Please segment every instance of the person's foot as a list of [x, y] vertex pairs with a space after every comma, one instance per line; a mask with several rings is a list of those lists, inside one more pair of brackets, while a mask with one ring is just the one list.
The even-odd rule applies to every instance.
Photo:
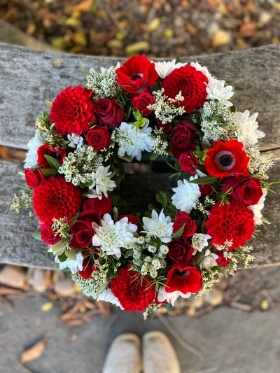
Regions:
[[137, 335], [129, 333], [118, 336], [113, 342], [107, 354], [102, 373], [140, 373], [141, 369], [141, 350], [140, 346], [141, 342]]
[[180, 373], [180, 367], [178, 359], [174, 349], [171, 344], [169, 340], [162, 332], [156, 331], [146, 333], [142, 338], [143, 358], [143, 365], [144, 373], [154, 373], [165, 372]]

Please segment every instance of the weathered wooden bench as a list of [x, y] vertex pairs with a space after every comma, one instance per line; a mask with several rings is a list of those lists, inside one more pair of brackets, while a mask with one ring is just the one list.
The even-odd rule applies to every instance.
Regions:
[[[46, 109], [44, 102], [47, 99], [52, 100], [61, 89], [69, 85], [74, 86], [83, 82], [82, 69], [108, 67], [123, 59], [117, 58], [109, 58], [42, 52], [0, 43], [0, 145], [26, 150], [28, 141], [34, 134], [34, 123], [36, 116]], [[266, 136], [261, 142], [261, 146], [264, 151], [275, 151], [275, 166], [270, 170], [271, 181], [280, 180], [280, 125], [279, 121], [280, 103], [280, 44], [249, 50], [189, 58], [182, 60], [197, 61], [208, 67], [213, 75], [233, 85], [236, 93], [234, 102], [240, 111], [250, 108], [253, 112], [259, 112], [258, 121], [261, 129], [266, 132]], [[0, 160], [0, 262], [20, 265], [53, 268], [53, 262], [46, 257], [47, 246], [41, 242], [34, 240], [32, 234], [37, 228], [36, 218], [23, 213], [19, 215], [9, 209], [14, 193], [18, 192], [18, 185], [24, 185], [24, 181], [18, 172], [23, 170], [21, 162]], [[255, 266], [273, 265], [280, 264], [280, 225], [279, 198], [280, 186], [276, 185], [274, 189], [278, 194], [269, 193], [263, 215], [270, 221], [271, 225], [261, 227], [257, 237], [253, 242], [255, 249]], [[149, 203], [150, 195], [154, 195], [156, 190], [170, 187], [170, 180], [167, 174], [149, 174], [143, 175], [135, 174], [128, 177], [127, 199], [132, 198], [141, 205]], [[135, 185], [138, 191], [135, 196]]]

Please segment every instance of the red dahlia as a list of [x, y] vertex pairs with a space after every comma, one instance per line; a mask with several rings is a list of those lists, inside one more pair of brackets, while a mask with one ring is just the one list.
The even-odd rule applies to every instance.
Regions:
[[89, 122], [95, 121], [94, 106], [91, 99], [92, 95], [92, 91], [86, 88], [79, 86], [75, 87], [68, 87], [61, 91], [56, 97], [52, 105], [50, 115], [50, 119], [55, 125], [57, 134], [61, 135], [72, 134], [80, 135], [89, 129]]
[[183, 294], [192, 293], [196, 293], [202, 289], [202, 279], [200, 271], [195, 268], [191, 266], [187, 266], [183, 268], [177, 264], [173, 264], [169, 270], [167, 274], [167, 278], [165, 286], [166, 293], [167, 292], [181, 291]]
[[118, 84], [127, 92], [137, 94], [148, 90], [148, 87], [152, 86], [157, 81], [158, 75], [155, 69], [155, 64], [149, 61], [145, 55], [139, 56], [134, 56], [127, 60], [120, 68], [116, 69], [117, 79]]
[[225, 142], [219, 141], [215, 141], [212, 148], [208, 149], [206, 155], [205, 164], [205, 168], [209, 175], [216, 177], [221, 178], [231, 175], [238, 177], [241, 175], [250, 176], [247, 166], [249, 162], [249, 158], [246, 153], [243, 149], [243, 144], [237, 140], [233, 139]]
[[111, 290], [118, 299], [123, 308], [127, 311], [142, 311], [150, 305], [154, 301], [155, 297], [155, 284], [152, 284], [152, 279], [148, 276], [143, 277], [142, 275], [135, 271], [122, 268], [118, 272], [118, 276], [112, 279], [110, 283]]
[[215, 245], [223, 245], [226, 240], [232, 240], [233, 244], [229, 248], [229, 250], [237, 249], [244, 245], [252, 236], [254, 232], [254, 217], [253, 212], [246, 207], [232, 199], [229, 204], [221, 205], [220, 200], [211, 208], [209, 217], [205, 224], [206, 229], [208, 234], [212, 236], [212, 243]]
[[65, 217], [69, 221], [80, 208], [82, 198], [80, 189], [76, 187], [70, 182], [66, 182], [63, 177], [49, 177], [43, 184], [37, 187], [34, 191], [33, 197], [34, 209], [39, 219], [40, 223], [44, 223], [50, 225], [53, 223], [53, 218], [59, 219]]
[[184, 99], [179, 105], [184, 107], [187, 113], [191, 113], [192, 111], [202, 107], [207, 98], [206, 86], [208, 79], [201, 71], [197, 71], [193, 66], [187, 65], [174, 70], [163, 80], [162, 85], [164, 89], [164, 93], [169, 97], [174, 99], [178, 95], [180, 91]]

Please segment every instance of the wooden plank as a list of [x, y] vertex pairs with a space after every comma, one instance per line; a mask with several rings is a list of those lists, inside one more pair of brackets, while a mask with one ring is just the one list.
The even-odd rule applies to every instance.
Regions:
[[[14, 193], [18, 192], [18, 185], [24, 185], [24, 179], [17, 173], [22, 170], [22, 165], [18, 162], [9, 162], [0, 160], [0, 262], [7, 263], [30, 266], [35, 266], [49, 268], [53, 268], [53, 264], [51, 260], [46, 257], [47, 246], [43, 243], [35, 240], [31, 235], [38, 229], [35, 217], [30, 218], [27, 213], [16, 214], [14, 211], [10, 211], [10, 206]], [[257, 238], [251, 242], [255, 249], [254, 254], [256, 259], [253, 266], [275, 265], [280, 263], [280, 220], [279, 201], [280, 185], [276, 185], [274, 189], [278, 194], [269, 193], [265, 204], [264, 215], [272, 224], [260, 226]], [[122, 193], [131, 206], [134, 206], [135, 210], [143, 212], [155, 196], [156, 191], [170, 188], [174, 183], [167, 174], [136, 174], [132, 175], [128, 175], [125, 183], [122, 189]], [[275, 166], [271, 169], [270, 173], [271, 181], [279, 180], [280, 170], [280, 162], [276, 162]], [[134, 189], [137, 184], [137, 191]], [[130, 206], [127, 211], [131, 211]]]
[[[33, 127], [35, 119], [46, 107], [44, 103], [45, 99], [53, 100], [57, 93], [63, 88], [70, 85], [74, 86], [83, 82], [82, 67], [86, 72], [92, 67], [97, 69], [115, 64], [123, 59], [119, 58], [97, 57], [56, 53], [41, 52], [5, 44], [0, 44], [1, 59], [0, 64], [0, 145], [5, 145], [25, 149], [27, 143], [34, 133]], [[224, 79], [228, 84], [232, 84], [235, 88], [236, 94], [234, 100], [239, 112], [249, 108], [253, 111], [259, 112], [259, 119], [260, 128], [266, 132], [266, 137], [260, 144], [280, 143], [280, 128], [278, 121], [280, 106], [280, 44], [264, 47], [204, 56], [183, 58], [184, 61], [197, 61], [208, 67], [210, 72], [219, 79]]]

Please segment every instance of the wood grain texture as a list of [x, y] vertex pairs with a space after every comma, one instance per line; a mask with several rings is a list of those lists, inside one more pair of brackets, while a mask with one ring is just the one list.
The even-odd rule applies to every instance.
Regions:
[[[37, 241], [32, 237], [32, 233], [38, 230], [37, 221], [35, 217], [30, 218], [28, 212], [19, 214], [10, 210], [10, 206], [14, 193], [18, 193], [18, 185], [25, 185], [24, 179], [17, 173], [22, 170], [22, 165], [17, 162], [0, 161], [0, 262], [31, 266], [35, 266], [47, 268], [53, 268], [53, 264], [51, 260], [46, 257], [47, 247], [44, 243]], [[279, 201], [280, 185], [273, 187], [277, 194], [269, 193], [265, 204], [264, 215], [272, 224], [260, 226], [258, 235], [256, 239], [252, 240], [252, 244], [255, 249], [254, 251], [255, 261], [252, 266], [259, 266], [280, 264], [280, 220]], [[171, 182], [168, 174], [136, 174], [132, 175], [126, 175], [126, 181], [122, 187], [122, 194], [130, 204], [137, 211], [144, 212], [149, 204], [155, 197], [155, 193], [159, 190], [165, 190], [175, 185]], [[270, 172], [271, 181], [279, 179], [280, 171], [280, 163], [278, 161]], [[137, 191], [134, 189], [137, 184]], [[130, 211], [131, 207], [126, 211]]]
[[[27, 143], [34, 133], [34, 121], [46, 107], [43, 101], [47, 99], [52, 100], [65, 87], [70, 85], [74, 86], [83, 82], [82, 67], [86, 72], [92, 67], [96, 69], [113, 65], [122, 60], [121, 58], [96, 57], [58, 53], [50, 53], [31, 50], [25, 48], [0, 43], [0, 145], [5, 145], [25, 149]], [[235, 87], [235, 95], [234, 102], [240, 112], [249, 108], [253, 111], [259, 112], [259, 119], [260, 128], [266, 132], [266, 138], [261, 141], [261, 144], [280, 143], [280, 128], [279, 123], [280, 101], [280, 44], [258, 48], [197, 57], [181, 58], [185, 61], [197, 61], [208, 67], [211, 73], [218, 78], [224, 80]]]

